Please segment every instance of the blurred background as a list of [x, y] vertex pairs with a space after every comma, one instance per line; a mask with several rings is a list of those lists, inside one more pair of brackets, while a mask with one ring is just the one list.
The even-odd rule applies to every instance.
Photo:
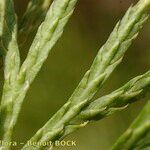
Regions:
[[[138, 1], [130, 0], [80, 0], [77, 5], [76, 9], [68, 24], [62, 37], [53, 49], [44, 65], [30, 89], [25, 100], [18, 122], [13, 140], [24, 142], [30, 138], [39, 128], [43, 126], [48, 119], [66, 102], [81, 79], [90, 66], [100, 47], [104, 44], [113, 28], [117, 22], [123, 15], [129, 6]], [[126, 129], [141, 110], [146, 100], [142, 99], [141, 101], [133, 104], [125, 110], [108, 117], [98, 122], [94, 122], [70, 135], [67, 139], [76, 141], [77, 147], [60, 147], [55, 149], [68, 150], [107, 150]], [[143, 73], [149, 69], [150, 59], [150, 20], [145, 24], [144, 28], [132, 45], [126, 54], [124, 59], [120, 66], [117, 68], [103, 87], [96, 96], [97, 97], [104, 95], [116, 89], [135, 76]], [[28, 0], [15, 0], [16, 11], [20, 19], [27, 5]], [[27, 53], [27, 50], [21, 49], [21, 52]], [[19, 147], [14, 149], [20, 149]]]

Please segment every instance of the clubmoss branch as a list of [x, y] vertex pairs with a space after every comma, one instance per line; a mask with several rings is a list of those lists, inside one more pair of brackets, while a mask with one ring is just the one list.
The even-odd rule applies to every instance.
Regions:
[[[147, 88], [149, 88], [150, 84], [150, 71], [148, 71], [148, 72], [133, 79], [117, 90], [92, 102], [90, 105], [82, 109], [80, 113], [74, 118], [73, 118], [68, 122], [64, 125], [63, 131], [63, 133], [61, 128], [53, 128], [55, 129], [53, 130], [58, 129], [56, 133], [55, 131], [54, 133], [49, 131], [49, 126], [48, 122], [42, 129], [38, 131], [36, 135], [31, 138], [31, 141], [36, 142], [34, 141], [38, 139], [38, 141], [35, 141], [41, 143], [46, 141], [47, 139], [45, 138], [50, 138], [49, 140], [53, 141], [54, 140], [62, 139], [69, 134], [80, 128], [85, 127], [88, 123], [92, 121], [99, 120], [121, 110], [125, 109], [129, 104], [134, 102], [142, 95], [146, 92]], [[65, 108], [68, 107], [69, 103], [63, 107], [64, 113], [63, 111], [59, 112], [59, 115], [62, 115], [62, 118], [65, 114]], [[25, 149], [29, 149], [30, 147], [26, 146], [25, 145]], [[51, 122], [52, 126], [54, 122]]]
[[[19, 64], [18, 57], [17, 53], [13, 53], [14, 47], [14, 43], [11, 45], [9, 41], [8, 46], [13, 46], [8, 50], [5, 62], [5, 83], [3, 93], [2, 101], [0, 109], [1, 123], [1, 130], [3, 138], [6, 142], [10, 142], [11, 140], [12, 135], [21, 107], [27, 91], [28, 90], [30, 85], [41, 68], [48, 55], [52, 48], [60, 37], [62, 35], [64, 27], [73, 12], [74, 8], [75, 5], [77, 0], [55, 0], [50, 7], [48, 12], [44, 21], [40, 26], [38, 30], [34, 40], [29, 51], [27, 58], [19, 69], [19, 72], [18, 69]], [[11, 26], [13, 36], [12, 37], [13, 43], [16, 33], [16, 26], [14, 22], [12, 22], [15, 17], [11, 16], [15, 14], [12, 10], [12, 2], [9, 0], [6, 1], [4, 0], [2, 1], [8, 2], [6, 10], [11, 17], [7, 21], [14, 26], [13, 27]], [[2, 149], [9, 149], [9, 146], [2, 146]], [[4, 42], [4, 47], [6, 47], [5, 44]], [[15, 46], [16, 50], [18, 49]], [[5, 37], [7, 37], [6, 34]], [[9, 12], [12, 11], [11, 13]]]
[[11, 130], [14, 123], [13, 121], [11, 122], [9, 122], [9, 117], [12, 116], [14, 117], [14, 114], [11, 108], [14, 102], [13, 100], [12, 102], [12, 95], [14, 95], [15, 89], [15, 82], [17, 78], [18, 73], [20, 68], [20, 59], [18, 46], [17, 41], [17, 23], [15, 14], [14, 10], [13, 1], [11, 0], [2, 0], [3, 4], [4, 18], [5, 18], [3, 24], [2, 37], [1, 41], [3, 50], [5, 51], [6, 55], [4, 58], [5, 63], [4, 66], [4, 85], [3, 92], [0, 109], [0, 135], [3, 136], [4, 140], [10, 140], [10, 138], [11, 132], [7, 132], [8, 128]]
[[[112, 72], [121, 61], [126, 51], [129, 47], [134, 39], [136, 38], [139, 31], [142, 27], [144, 23], [147, 19], [149, 15], [150, 4], [150, 0], [140, 0], [134, 7], [130, 7], [125, 15], [121, 21], [119, 21], [107, 41], [100, 50], [97, 55], [92, 66], [88, 72], [87, 72], [67, 103], [45, 124], [35, 135], [31, 140], [36, 142], [41, 141], [47, 141], [52, 140], [52, 141], [61, 137], [65, 131], [66, 124], [67, 124], [76, 116], [80, 113], [82, 109], [90, 103], [92, 98], [96, 92], [97, 92], [107, 79], [110, 75]], [[32, 148], [26, 145], [23, 149], [28, 149]], [[41, 148], [40, 146], [39, 149]]]
[[55, 0], [52, 4], [46, 16], [45, 20], [40, 26], [38, 30], [34, 40], [30, 48], [28, 55], [26, 59], [21, 67], [19, 75], [19, 80], [22, 82], [29, 81], [27, 82], [31, 83], [35, 77], [37, 73], [40, 69], [43, 63], [46, 59], [47, 58], [50, 51], [59, 38], [62, 34], [64, 27], [66, 24], [69, 18], [73, 12], [75, 4], [76, 4], [76, 0]]
[[[74, 92], [66, 104], [30, 139], [34, 142], [40, 142], [54, 141], [63, 138], [70, 133], [83, 126], [90, 121], [94, 120], [98, 120], [126, 107], [129, 103], [133, 102], [132, 99], [142, 94], [144, 89], [150, 85], [150, 72], [147, 73], [132, 80], [116, 91], [93, 102], [92, 99], [95, 94], [102, 86], [114, 70], [121, 62], [125, 53], [138, 34], [143, 25], [149, 16], [150, 6], [150, 0], [140, 0], [136, 5], [129, 8], [122, 20], [118, 22], [113, 31], [106, 42], [99, 51], [91, 67], [87, 72]], [[77, 0], [54, 0], [46, 15], [45, 14], [51, 1], [49, 0], [32, 0], [29, 4], [26, 12], [20, 25], [19, 24], [20, 37], [24, 36], [26, 38], [28, 37], [24, 35], [25, 31], [31, 33], [37, 31], [37, 32], [29, 50], [27, 57], [20, 67], [20, 61], [19, 50], [17, 42], [17, 23], [12, 0], [0, 0], [0, 27], [1, 49], [5, 51], [4, 79], [4, 85], [2, 99], [0, 109], [0, 131], [2, 140], [10, 143], [12, 136], [23, 101], [28, 90], [31, 84], [40, 70], [49, 53], [62, 34], [65, 26], [73, 11]], [[26, 145], [22, 149], [43, 149], [47, 148], [40, 145], [37, 147]], [[33, 21], [40, 25], [38, 31], [37, 26], [28, 28]], [[42, 18], [40, 17], [38, 21], [36, 17], [39, 13], [46, 18], [41, 24]], [[7, 145], [2, 145], [0, 149], [9, 150], [11, 146]]]
[[[134, 79], [131, 80], [122, 87], [115, 91], [110, 94], [109, 94], [94, 101], [86, 108], [81, 113], [79, 116], [82, 118], [84, 118], [90, 120], [90, 118], [92, 118], [99, 117], [96, 119], [102, 118], [115, 112], [121, 109], [124, 109], [124, 107], [128, 106], [128, 105], [136, 100], [137, 96], [141, 95], [145, 90], [145, 89], [149, 88], [150, 84], [150, 71], [149, 71], [144, 74], [134, 78]], [[99, 110], [100, 112], [97, 111]]]
[[127, 83], [125, 85], [113, 92], [94, 101], [88, 106], [83, 109], [78, 116], [71, 120], [65, 127], [64, 137], [74, 131], [80, 128], [85, 126], [88, 122], [95, 120], [99, 120], [112, 114], [121, 110], [125, 109], [130, 104], [141, 98], [139, 96], [143, 95], [146, 92], [150, 85], [150, 71], [149, 71], [144, 74], [134, 78]]

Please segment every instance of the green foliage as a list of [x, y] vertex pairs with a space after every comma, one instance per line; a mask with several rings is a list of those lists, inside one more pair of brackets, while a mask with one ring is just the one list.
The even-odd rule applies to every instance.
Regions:
[[147, 87], [149, 87], [150, 83], [150, 71], [148, 71], [148, 72], [135, 78], [131, 80], [122, 87], [115, 91], [94, 101], [86, 108], [81, 112], [81, 116], [79, 117], [83, 118], [88, 119], [88, 120], [93, 118], [96, 117], [95, 119], [99, 119], [100, 116], [100, 119], [113, 113], [119, 110], [126, 108], [128, 105], [129, 104], [133, 102], [137, 99], [139, 99], [139, 95], [143, 94], [143, 92], [145, 92]]
[[[75, 0], [55, 0], [52, 4], [48, 12], [44, 21], [40, 26], [34, 39], [29, 51], [28, 55], [26, 59], [18, 71], [19, 64], [18, 59], [18, 52], [17, 54], [18, 49], [16, 44], [14, 48], [14, 37], [16, 36], [16, 31], [15, 33], [16, 26], [13, 21], [15, 17], [12, 17], [12, 15], [16, 15], [14, 13], [12, 2], [11, 0], [6, 0], [8, 1], [3, 0], [3, 2], [7, 7], [7, 9], [3, 9], [6, 11], [6, 20], [8, 16], [8, 19], [11, 26], [6, 26], [8, 30], [12, 30], [12, 36], [13, 44], [10, 44], [9, 39], [6, 39], [6, 42], [9, 42], [8, 46], [13, 46], [13, 48], [8, 49], [5, 60], [5, 79], [3, 95], [0, 108], [1, 124], [1, 130], [3, 138], [6, 142], [11, 140], [12, 133], [16, 123], [21, 107], [23, 101], [27, 91], [31, 83], [39, 71], [42, 65], [43, 64], [52, 48], [60, 37], [63, 31], [63, 29], [72, 13], [74, 9], [76, 2]], [[11, 86], [8, 85], [8, 81], [11, 82]], [[6, 36], [5, 34], [5, 38], [10, 38]], [[12, 29], [14, 25], [15, 29]], [[16, 63], [16, 65], [13, 64]]]
[[[143, 93], [150, 85], [150, 71], [148, 71], [148, 72], [135, 78], [131, 80], [123, 86], [115, 91], [92, 102], [87, 106], [84, 108], [79, 112], [80, 106], [78, 105], [72, 109], [69, 113], [65, 111], [70, 107], [70, 102], [66, 103], [58, 113], [54, 115], [54, 117], [30, 139], [30, 141], [37, 142], [41, 143], [47, 141], [52, 141], [63, 137], [63, 138], [67, 135], [80, 128], [84, 127], [84, 126], [91, 121], [95, 120], [99, 120], [107, 116], [124, 109], [131, 103], [135, 102], [135, 100], [139, 98], [139, 96], [143, 95]], [[61, 126], [64, 120], [65, 115], [69, 116], [63, 127], [62, 129]], [[69, 118], [74, 112], [79, 113], [78, 115], [73, 118]], [[26, 145], [23, 149], [30, 149], [31, 147]], [[56, 120], [57, 119], [59, 119], [59, 123], [57, 127]], [[42, 147], [37, 147], [40, 148]]]
[[[87, 72], [71, 97], [68, 101], [40, 130], [31, 139], [31, 141], [41, 142], [46, 141], [52, 141], [60, 138], [71, 132], [76, 129], [85, 125], [84, 123], [78, 125], [70, 123], [70, 121], [80, 113], [84, 107], [88, 105], [91, 101], [91, 100], [94, 95], [103, 84], [115, 68], [121, 61], [126, 51], [131, 44], [132, 40], [136, 37], [143, 24], [147, 19], [149, 15], [148, 14], [148, 9], [150, 6], [150, 1], [139, 1], [139, 3], [133, 7], [130, 7], [129, 9], [123, 18], [116, 26], [109, 38], [102, 48], [100, 50], [96, 57], [92, 66], [88, 72]], [[149, 79], [149, 72], [148, 74], [148, 81]], [[24, 149], [27, 149], [26, 145]], [[136, 91], [139, 92], [141, 91]]]
[[[23, 101], [28, 90], [31, 84], [37, 75], [51, 50], [61, 36], [65, 26], [73, 12], [77, 0], [54, 0], [49, 9], [50, 0], [31, 0], [21, 22], [18, 28], [14, 10], [13, 1], [11, 0], [0, 0], [0, 34], [1, 42], [0, 49], [6, 53], [3, 53], [4, 59], [4, 85], [2, 98], [0, 108], [0, 135], [3, 140], [8, 142], [12, 140], [12, 136]], [[86, 73], [68, 101], [30, 140], [34, 142], [40, 142], [53, 141], [64, 138], [67, 135], [77, 129], [84, 126], [89, 122], [93, 120], [99, 120], [119, 110], [125, 109], [128, 104], [132, 103], [137, 96], [142, 95], [150, 84], [150, 71], [133, 79], [122, 87], [115, 91], [94, 101], [91, 100], [95, 94], [103, 85], [114, 70], [121, 62], [125, 53], [138, 34], [143, 25], [149, 16], [150, 6], [150, 0], [140, 0], [136, 5], [129, 8], [122, 20], [118, 22], [113, 31], [106, 42], [99, 51], [90, 69]], [[19, 48], [25, 48], [26, 42], [31, 44], [26, 59], [21, 66], [20, 63]], [[47, 147], [40, 146], [36, 147], [26, 145], [21, 149], [46, 149]], [[9, 150], [11, 146], [2, 146], [0, 149]], [[130, 141], [134, 141], [131, 134], [128, 146], [133, 145]], [[124, 135], [118, 145], [121, 147], [122, 142], [124, 139]], [[19, 45], [17, 41], [17, 33], [19, 33]], [[44, 16], [46, 20], [42, 20]], [[139, 126], [135, 127], [135, 131]], [[30, 25], [35, 23], [35, 26]], [[134, 130], [133, 132], [133, 136], [134, 138]], [[143, 112], [146, 114], [144, 109]]]
[[4, 78], [5, 80], [4, 85], [3, 92], [0, 109], [0, 119], [1, 137], [4, 133], [4, 139], [10, 140], [11, 134], [10, 132], [7, 132], [7, 129], [12, 130], [12, 125], [13, 127], [14, 122], [9, 122], [9, 118], [11, 115], [14, 119], [16, 117], [16, 113], [14, 114], [13, 115], [12, 108], [13, 103], [12, 97], [14, 97], [15, 85], [16, 84], [15, 81], [16, 81], [20, 66], [20, 59], [18, 46], [17, 41], [17, 24], [15, 15], [14, 10], [13, 4], [11, 0], [7, 0], [3, 1], [3, 3], [4, 8], [2, 14], [3, 12], [5, 19], [3, 23], [2, 37], [1, 41], [3, 50], [4, 50], [6, 54], [5, 58], [4, 71]]

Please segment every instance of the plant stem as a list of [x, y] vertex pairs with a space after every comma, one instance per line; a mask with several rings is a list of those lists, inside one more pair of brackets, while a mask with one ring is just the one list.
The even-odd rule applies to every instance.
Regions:
[[146, 150], [146, 148], [148, 148], [147, 150], [150, 148], [150, 101], [148, 101], [148, 102], [137, 118], [127, 130], [117, 141], [112, 148], [112, 150]]
[[[30, 141], [40, 143], [45, 142], [48, 140], [45, 138], [49, 138], [49, 141], [58, 140], [59, 138], [62, 139], [67, 135], [71, 133], [80, 128], [84, 127], [88, 123], [91, 121], [95, 120], [99, 120], [107, 116], [124, 109], [131, 103], [135, 102], [136, 98], [138, 99], [140, 95], [141, 95], [145, 92], [146, 88], [150, 86], [150, 71], [148, 71], [148, 72], [133, 79], [117, 90], [92, 102], [91, 103], [90, 105], [82, 109], [80, 113], [75, 117], [65, 124], [62, 132], [58, 131], [61, 129], [56, 130], [57, 128], [52, 129], [55, 131], [55, 130], [58, 132], [49, 132], [49, 123], [53, 124], [55, 122], [52, 122], [52, 121], [48, 123], [35, 134], [30, 140]], [[26, 146], [22, 149], [29, 149], [32, 147], [30, 146], [24, 145]], [[59, 112], [60, 115], [64, 115], [66, 113], [64, 112]], [[65, 107], [69, 107], [67, 105], [63, 108], [65, 112]], [[40, 149], [42, 147], [36, 147]], [[62, 119], [59, 119], [62, 121], [63, 117]]]
[[13, 119], [15, 116], [15, 112], [12, 111], [12, 106], [14, 103], [13, 99], [16, 91], [15, 86], [15, 81], [16, 81], [20, 66], [20, 59], [18, 46], [17, 41], [17, 24], [14, 10], [13, 1], [11, 0], [4, 0], [0, 1], [3, 2], [3, 8], [5, 20], [3, 23], [2, 37], [1, 44], [2, 42], [2, 47], [6, 54], [4, 60], [5, 58], [4, 71], [4, 78], [5, 80], [3, 90], [2, 98], [0, 108], [0, 138], [3, 138], [4, 141], [10, 141], [11, 139], [12, 128], [14, 123], [13, 121], [10, 122], [9, 120], [12, 115]]
[[[81, 111], [85, 106], [89, 105], [93, 96], [97, 92], [107, 79], [116, 67], [121, 62], [124, 55], [134, 39], [136, 38], [139, 31], [142, 27], [144, 23], [147, 19], [149, 15], [150, 4], [150, 0], [140, 0], [134, 7], [130, 7], [125, 15], [121, 21], [119, 21], [107, 41], [98, 53], [90, 69], [85, 75], [67, 103], [40, 129], [31, 139], [31, 141], [35, 142], [50, 141], [54, 141], [55, 139], [59, 139], [65, 131], [66, 124], [68, 124], [72, 118], [76, 117]], [[26, 145], [23, 149], [29, 149], [32, 147]], [[42, 147], [36, 147], [39, 149]]]
[[127, 106], [131, 103], [139, 99], [139, 95], [141, 95], [150, 85], [150, 71], [149, 71], [144, 74], [136, 77], [131, 80], [123, 86], [120, 88], [111, 93], [96, 100], [90, 103], [90, 105], [85, 108], [84, 109], [80, 114], [79, 116], [82, 118], [90, 120], [88, 119], [92, 118], [99, 119], [100, 116], [100, 119], [113, 113], [116, 111], [120, 110]]
[[[68, 20], [73, 12], [75, 4], [76, 4], [76, 0], [55, 0], [52, 4], [48, 12], [44, 21], [40, 26], [38, 30], [34, 40], [30, 48], [28, 55], [26, 59], [20, 68], [19, 72], [18, 74], [18, 69], [15, 73], [17, 74], [17, 78], [13, 78], [12, 82], [11, 83], [12, 87], [7, 86], [7, 81], [11, 79], [13, 77], [10, 76], [12, 68], [14, 72], [15, 70], [11, 67], [6, 67], [9, 63], [11, 65], [15, 61], [11, 61], [11, 64], [9, 62], [10, 57], [11, 58], [15, 58], [10, 56], [8, 57], [6, 56], [5, 62], [6, 66], [5, 81], [3, 95], [1, 104], [0, 108], [1, 124], [1, 132], [3, 132], [3, 138], [6, 142], [10, 142], [12, 137], [12, 135], [22, 104], [23, 101], [28, 90], [30, 85], [38, 73], [52, 48], [63, 33], [63, 30]], [[0, 148], [5, 150], [9, 149], [9, 146], [3, 146]], [[8, 54], [12, 52], [10, 51], [14, 49], [13, 48], [7, 51]], [[10, 6], [10, 2], [9, 0], [8, 6]], [[8, 8], [6, 8], [7, 12]], [[10, 14], [14, 14], [13, 12]], [[18, 66], [18, 62], [16, 66]]]
[[114, 113], [124, 109], [131, 103], [135, 102], [136, 100], [140, 99], [139, 95], [140, 96], [147, 91], [147, 89], [150, 85], [150, 71], [149, 71], [144, 74], [134, 78], [127, 83], [125, 85], [111, 93], [96, 100], [90, 103], [89, 106], [88, 106], [83, 109], [82, 110], [79, 115], [71, 120], [65, 127], [65, 132], [63, 133], [63, 137], [80, 128], [85, 126], [88, 122], [102, 119]]

